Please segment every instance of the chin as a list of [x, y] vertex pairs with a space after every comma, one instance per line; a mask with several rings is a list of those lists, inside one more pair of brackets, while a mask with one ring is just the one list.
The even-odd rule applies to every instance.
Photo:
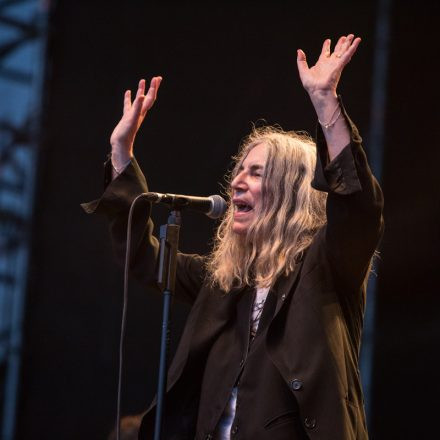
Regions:
[[232, 226], [232, 230], [235, 234], [240, 235], [246, 235], [246, 234], [248, 230], [248, 226], [246, 225], [239, 224], [235, 224]]

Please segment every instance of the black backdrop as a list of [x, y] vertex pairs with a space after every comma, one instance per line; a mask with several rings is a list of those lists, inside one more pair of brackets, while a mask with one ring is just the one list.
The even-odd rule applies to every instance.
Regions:
[[[314, 130], [315, 117], [296, 73], [295, 50], [301, 46], [313, 62], [325, 37], [335, 39], [342, 33], [354, 32], [364, 38], [358, 52], [345, 73], [340, 89], [347, 108], [363, 134], [368, 133], [376, 7], [375, 2], [358, 3], [345, 1], [262, 4], [247, 3], [232, 5], [198, 3], [155, 6], [142, 1], [108, 2], [57, 2], [51, 20], [43, 129], [35, 219], [33, 255], [26, 312], [21, 394], [17, 439], [104, 439], [112, 427], [116, 400], [117, 353], [122, 297], [122, 271], [113, 260], [105, 220], [82, 212], [78, 203], [98, 197], [102, 188], [102, 163], [109, 149], [108, 137], [120, 114], [124, 88], [135, 88], [139, 77], [164, 76], [158, 100], [137, 140], [136, 156], [147, 175], [151, 190], [205, 195], [219, 192], [223, 175], [241, 139], [250, 131], [251, 123], [263, 119], [287, 129]], [[438, 84], [434, 84], [438, 49], [434, 39], [434, 18], [438, 8], [429, 2], [400, 1], [393, 7], [384, 171], [387, 227], [380, 266], [372, 415], [372, 438], [432, 438], [437, 394], [435, 344], [439, 335], [437, 290], [434, 284], [439, 252], [433, 245], [438, 238], [439, 200], [436, 194], [438, 150], [437, 121]], [[155, 391], [159, 332], [160, 298], [132, 285], [130, 292], [123, 402], [123, 414], [141, 412]], [[214, 224], [205, 217], [185, 212], [180, 249], [189, 252], [207, 252]], [[174, 346], [180, 333], [187, 310], [176, 303], [174, 310]], [[165, 211], [157, 207], [154, 214], [157, 225], [165, 220]]]

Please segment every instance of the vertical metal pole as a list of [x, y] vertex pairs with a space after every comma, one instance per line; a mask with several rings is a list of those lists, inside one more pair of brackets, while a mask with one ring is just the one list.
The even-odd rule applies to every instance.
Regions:
[[[378, 0], [374, 49], [370, 126], [368, 136], [368, 154], [371, 167], [377, 179], [381, 182], [383, 169], [383, 154], [385, 147], [385, 119], [387, 100], [387, 84], [390, 35], [391, 0]], [[365, 406], [368, 425], [371, 426], [371, 407], [373, 399], [372, 392], [373, 367], [374, 363], [374, 336], [377, 280], [373, 273], [369, 281], [367, 296], [367, 300], [360, 365], [365, 399]]]
[[166, 402], [165, 397], [167, 382], [167, 366], [168, 350], [170, 338], [170, 332], [169, 328], [170, 318], [170, 310], [171, 306], [172, 292], [166, 289], [163, 293], [163, 305], [162, 326], [160, 350], [160, 363], [159, 367], [157, 401], [156, 410], [154, 440], [160, 440], [162, 436], [163, 426], [163, 417], [164, 407]]
[[164, 423], [163, 415], [166, 403], [167, 374], [169, 345], [170, 339], [170, 324], [171, 302], [175, 287], [175, 283], [177, 263], [177, 257], [181, 219], [180, 211], [176, 210], [172, 210], [169, 216], [167, 224], [160, 227], [160, 254], [158, 272], [158, 284], [163, 292], [163, 310], [160, 352], [158, 384], [154, 436], [154, 440], [161, 440]]

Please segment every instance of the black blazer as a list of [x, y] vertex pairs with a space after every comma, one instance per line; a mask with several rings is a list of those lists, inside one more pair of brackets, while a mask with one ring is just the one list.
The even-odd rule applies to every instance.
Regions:
[[[276, 389], [276, 374], [300, 411], [298, 417], [310, 439], [368, 439], [358, 365], [358, 360], [365, 303], [366, 282], [372, 257], [383, 230], [382, 210], [383, 202], [381, 191], [369, 168], [358, 131], [343, 110], [344, 115], [351, 129], [351, 143], [329, 164], [324, 135], [319, 127], [317, 136], [318, 158], [313, 185], [316, 189], [328, 192], [326, 226], [317, 234], [303, 259], [289, 276], [281, 276], [271, 290], [274, 300], [274, 306], [262, 339], [260, 361], [277, 371], [265, 389]], [[225, 293], [209, 287], [205, 281], [204, 257], [179, 253], [176, 286], [176, 297], [193, 304], [177, 351], [169, 370], [165, 439], [211, 438], [218, 416], [196, 421], [204, 368], [212, 346], [222, 335], [243, 294], [241, 290]], [[124, 261], [127, 214], [131, 203], [138, 194], [147, 191], [146, 180], [134, 159], [123, 173], [108, 185], [101, 199], [82, 205], [87, 212], [101, 212], [108, 216], [116, 254]], [[276, 432], [270, 429], [270, 420], [285, 420], [284, 408], [278, 407], [275, 396], [260, 395], [256, 386], [253, 400], [259, 403], [252, 410], [262, 414], [248, 413], [247, 408], [240, 408], [241, 418], [244, 422], [233, 438], [275, 440], [296, 437], [288, 424], [278, 423]], [[154, 284], [158, 242], [151, 234], [153, 226], [149, 217], [150, 205], [144, 202], [135, 210], [131, 262], [132, 273], [143, 283]], [[139, 438], [152, 438], [154, 415], [154, 402], [145, 415]], [[298, 430], [297, 438], [303, 438]]]

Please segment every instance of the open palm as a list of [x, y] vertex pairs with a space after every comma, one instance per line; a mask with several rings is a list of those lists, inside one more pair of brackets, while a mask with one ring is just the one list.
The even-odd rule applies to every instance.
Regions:
[[326, 93], [330, 92], [336, 94], [336, 89], [343, 69], [348, 63], [355, 52], [361, 40], [360, 38], [354, 38], [353, 34], [340, 37], [334, 49], [333, 53], [331, 53], [331, 39], [326, 39], [323, 44], [321, 53], [315, 65], [309, 68], [305, 53], [300, 49], [298, 50], [297, 61], [300, 78], [304, 87], [309, 94]]
[[111, 144], [113, 148], [121, 149], [128, 153], [132, 153], [133, 145], [136, 134], [147, 113], [153, 105], [157, 97], [157, 93], [162, 79], [161, 77], [153, 77], [151, 81], [149, 89], [145, 96], [145, 79], [139, 81], [137, 93], [133, 103], [131, 100], [131, 91], [127, 90], [124, 95], [123, 116], [114, 129], [110, 139]]

